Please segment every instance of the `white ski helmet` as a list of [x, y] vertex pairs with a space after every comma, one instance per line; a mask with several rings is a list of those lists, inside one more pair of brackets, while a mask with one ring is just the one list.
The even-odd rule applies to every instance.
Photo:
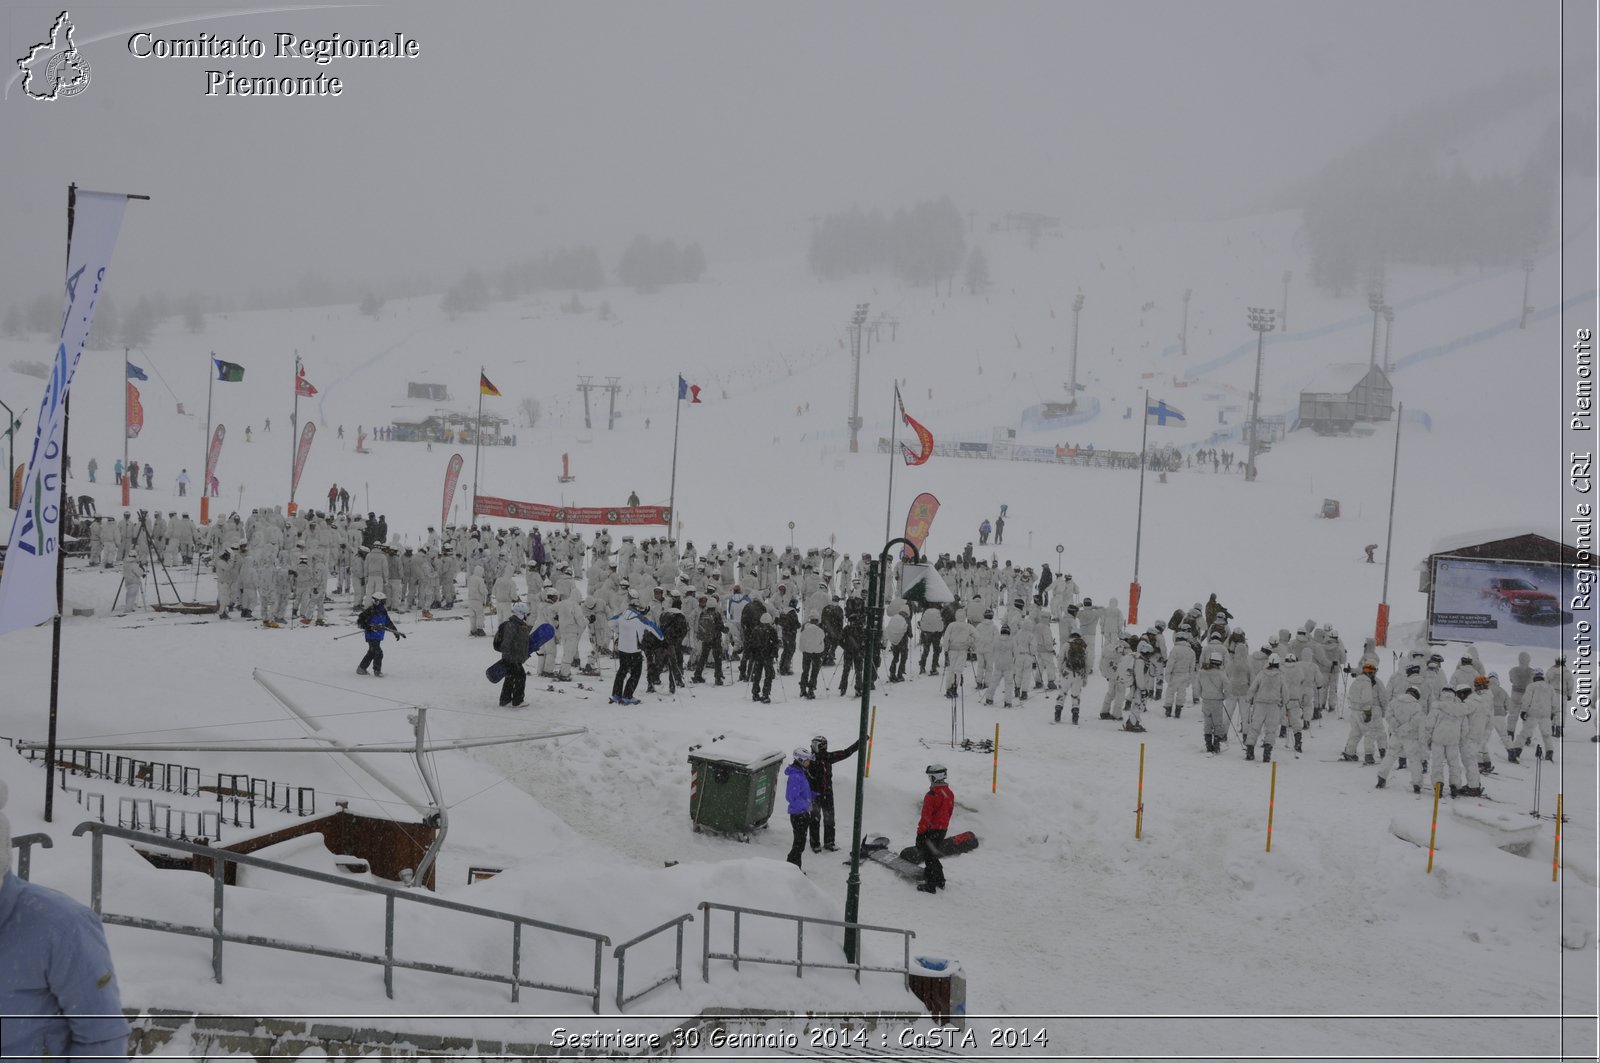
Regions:
[[945, 766], [941, 764], [931, 764], [926, 767], [925, 772], [928, 776], [931, 784], [939, 784], [946, 781], [947, 774], [947, 770]]

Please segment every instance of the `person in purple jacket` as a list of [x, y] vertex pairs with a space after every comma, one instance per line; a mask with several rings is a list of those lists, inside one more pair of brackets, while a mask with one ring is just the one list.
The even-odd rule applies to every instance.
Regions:
[[807, 772], [813, 758], [811, 749], [802, 747], [795, 749], [793, 762], [784, 770], [787, 777], [786, 793], [787, 807], [793, 832], [793, 844], [786, 860], [799, 868], [802, 864], [802, 854], [807, 840], [815, 797]]

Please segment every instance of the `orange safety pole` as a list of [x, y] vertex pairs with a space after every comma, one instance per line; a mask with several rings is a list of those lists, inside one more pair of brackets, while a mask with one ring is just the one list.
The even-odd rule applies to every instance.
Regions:
[[870, 777], [870, 767], [871, 755], [875, 733], [876, 705], [874, 704], [872, 710], [866, 752], [865, 751], [864, 777]]
[[1269, 811], [1267, 827], [1265, 852], [1271, 853], [1272, 833], [1275, 804], [1275, 793], [1276, 775], [1278, 766], [1277, 762], [1273, 762], [1272, 767], [1269, 795]]
[[1437, 826], [1437, 814], [1441, 795], [1442, 783], [1437, 781], [1434, 785], [1434, 802], [1432, 820], [1432, 828], [1430, 834], [1429, 856], [1427, 870], [1430, 875], [1433, 867]]
[[1552, 870], [1552, 882], [1557, 882], [1560, 865], [1560, 852], [1563, 794], [1558, 791], [1555, 821], [1555, 840]]
[[995, 727], [992, 780], [992, 793], [997, 793], [998, 768], [999, 736], [1000, 727], [997, 720]]
[[1143, 802], [1142, 798], [1145, 755], [1145, 743], [1141, 742], [1140, 749], [1138, 786], [1138, 802], [1136, 808], [1136, 827], [1135, 836], [1139, 840], [1142, 836]]

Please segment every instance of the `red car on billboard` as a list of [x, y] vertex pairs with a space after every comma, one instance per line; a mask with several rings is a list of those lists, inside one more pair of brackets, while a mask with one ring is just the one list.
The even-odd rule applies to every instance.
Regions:
[[1545, 620], [1558, 621], [1562, 612], [1559, 600], [1555, 595], [1542, 590], [1527, 580], [1513, 577], [1492, 578], [1483, 594], [1494, 603], [1506, 609], [1514, 618], [1527, 622]]

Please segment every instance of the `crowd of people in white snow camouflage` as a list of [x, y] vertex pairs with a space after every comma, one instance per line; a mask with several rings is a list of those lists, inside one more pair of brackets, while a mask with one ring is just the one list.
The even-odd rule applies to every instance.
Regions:
[[[1198, 706], [1206, 752], [1215, 756], [1237, 740], [1246, 759], [1270, 762], [1275, 745], [1287, 741], [1300, 753], [1309, 723], [1342, 713], [1349, 727], [1341, 759], [1375, 766], [1380, 789], [1399, 767], [1419, 793], [1428, 774], [1455, 796], [1479, 796], [1497, 751], [1513, 763], [1531, 746], [1534, 756], [1552, 760], [1574, 684], [1563, 656], [1541, 670], [1523, 652], [1504, 685], [1470, 646], [1453, 667], [1429, 646], [1392, 656], [1394, 672], [1380, 679], [1381, 658], [1371, 638], [1353, 656], [1333, 627], [1313, 621], [1251, 641], [1214, 594], [1134, 632], [1114, 598], [1098, 605], [1071, 576], [974, 556], [973, 546], [935, 561], [957, 601], [926, 606], [895, 598], [887, 604], [880, 647], [866, 653], [864, 597], [871, 555], [728, 543], [706, 549], [598, 531], [587, 542], [581, 533], [520, 528], [431, 527], [416, 548], [393, 545], [385, 518], [258, 510], [198, 529], [187, 516], [155, 514], [145, 543], [131, 517], [96, 519], [89, 528], [90, 563], [123, 567], [126, 609], [139, 600], [141, 562], [189, 563], [197, 550], [210, 557], [217, 578], [220, 618], [326, 626], [330, 595], [349, 597], [371, 639], [393, 629], [393, 615], [465, 607], [469, 637], [486, 637], [489, 615], [515, 623], [516, 639], [495, 639], [511, 670], [500, 703], [522, 705], [525, 662], [536, 655], [538, 676], [554, 682], [599, 675], [602, 660], [617, 660], [611, 702], [632, 705], [641, 677], [648, 693], [692, 683], [726, 683], [725, 663], [758, 702], [770, 702], [774, 677], [798, 674], [799, 697], [816, 699], [824, 670], [840, 696], [859, 696], [865, 668], [878, 678], [887, 655], [887, 683], [904, 683], [913, 654], [918, 674], [937, 678], [946, 697], [965, 696], [968, 685], [988, 704], [1014, 705], [1036, 695], [1051, 706], [1052, 722], [1077, 724], [1091, 682], [1103, 682], [1097, 716], [1129, 732], [1144, 732], [1149, 714], [1175, 719]], [[554, 634], [532, 653], [521, 637], [547, 624]]]

